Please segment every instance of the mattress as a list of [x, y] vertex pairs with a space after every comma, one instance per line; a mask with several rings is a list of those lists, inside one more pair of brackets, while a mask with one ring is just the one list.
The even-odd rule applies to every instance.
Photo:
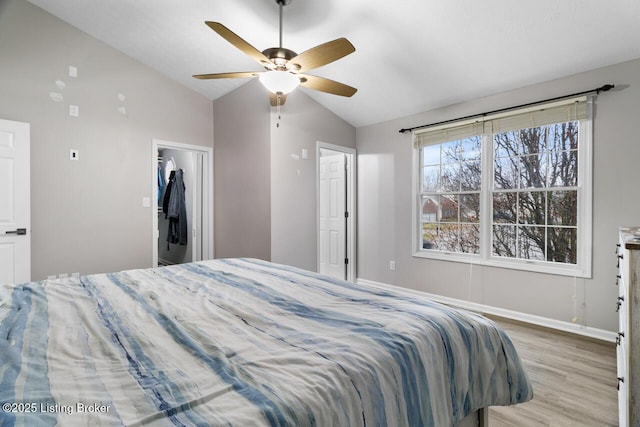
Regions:
[[532, 387], [511, 340], [498, 325], [479, 315], [445, 306], [400, 290], [388, 290], [342, 281], [300, 269], [253, 259], [221, 259], [171, 266], [0, 287], [0, 425], [5, 426], [110, 426], [163, 425], [253, 426], [451, 426], [475, 410], [493, 405], [513, 405], [533, 398]]

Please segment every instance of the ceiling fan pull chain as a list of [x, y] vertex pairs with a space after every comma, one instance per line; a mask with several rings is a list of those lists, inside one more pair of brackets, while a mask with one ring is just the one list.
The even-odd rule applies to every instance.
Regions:
[[279, 128], [280, 124], [281, 115], [280, 113], [281, 97], [281, 93], [276, 93], [276, 106], [277, 118], [278, 120], [276, 124], [276, 127]]

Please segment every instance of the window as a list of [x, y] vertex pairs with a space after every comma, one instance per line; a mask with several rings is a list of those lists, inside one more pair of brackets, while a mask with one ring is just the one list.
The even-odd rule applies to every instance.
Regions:
[[482, 137], [474, 136], [465, 139], [422, 147], [422, 176], [421, 217], [423, 240], [423, 249], [432, 249], [446, 251], [478, 254], [480, 237], [479, 219], [480, 215], [481, 159]]
[[462, 261], [586, 277], [590, 276], [591, 218], [591, 140], [590, 101], [580, 98], [462, 123], [414, 132], [414, 143], [417, 162], [415, 256]]

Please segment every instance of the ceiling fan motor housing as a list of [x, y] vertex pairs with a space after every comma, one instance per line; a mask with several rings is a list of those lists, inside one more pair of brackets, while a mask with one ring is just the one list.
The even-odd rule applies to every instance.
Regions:
[[265, 56], [271, 60], [273, 64], [264, 64], [269, 68], [268, 66], [275, 64], [277, 70], [292, 70], [294, 71], [300, 69], [300, 65], [293, 63], [288, 63], [288, 61], [297, 56], [297, 53], [289, 49], [284, 48], [280, 47], [275, 47], [266, 49], [262, 52]]

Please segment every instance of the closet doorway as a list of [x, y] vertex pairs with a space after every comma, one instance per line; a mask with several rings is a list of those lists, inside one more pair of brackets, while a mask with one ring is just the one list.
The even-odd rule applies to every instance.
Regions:
[[[152, 225], [153, 265], [158, 266], [184, 263], [212, 258], [214, 253], [213, 246], [213, 149], [205, 147], [154, 139], [152, 145], [153, 174], [152, 179]], [[169, 220], [163, 210], [163, 203], [171, 172], [181, 170], [185, 188], [184, 197], [186, 212], [187, 244], [174, 244], [167, 241], [169, 230]]]

